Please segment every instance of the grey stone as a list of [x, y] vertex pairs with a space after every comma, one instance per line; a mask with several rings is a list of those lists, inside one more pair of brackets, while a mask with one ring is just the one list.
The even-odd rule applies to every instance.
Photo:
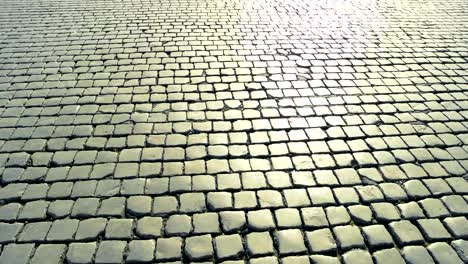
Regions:
[[79, 241], [81, 240], [85, 240], [85, 241], [97, 239], [101, 234], [103, 234], [107, 223], [107, 219], [103, 218], [89, 218], [91, 219], [87, 219], [80, 221], [75, 236], [75, 240]]
[[332, 233], [329, 229], [321, 229], [313, 231], [309, 232], [306, 232], [306, 236], [308, 244], [309, 250], [314, 254], [318, 253], [335, 252], [337, 247], [335, 240]]
[[55, 219], [59, 218], [63, 218], [69, 216], [71, 212], [72, 207], [74, 203], [72, 200], [55, 200], [50, 203], [47, 211], [47, 215]]
[[392, 249], [385, 249], [374, 252], [373, 256], [376, 264], [394, 264], [392, 263], [399, 264], [404, 264], [406, 263], [402, 256], [400, 254], [398, 250], [394, 248], [390, 248]]
[[248, 227], [253, 230], [264, 231], [262, 230], [273, 229], [275, 226], [272, 213], [268, 210], [264, 210], [250, 211], [247, 213], [247, 217]]
[[369, 224], [373, 221], [372, 213], [371, 209], [369, 207], [361, 205], [355, 205], [348, 207], [348, 209], [353, 221], [359, 224]]
[[333, 228], [333, 233], [334, 233], [340, 249], [345, 250], [357, 248], [362, 248], [366, 245], [364, 245], [364, 240], [358, 227], [349, 225], [347, 226], [338, 226]]
[[25, 225], [21, 223], [11, 223], [13, 224], [5, 223], [0, 223], [0, 242], [1, 244], [5, 244], [10, 242], [14, 242], [16, 241], [16, 237], [23, 227]]
[[250, 256], [268, 255], [274, 253], [273, 242], [273, 241], [269, 233], [270, 232], [254, 232], [250, 233], [246, 236], [247, 248], [248, 251]]
[[407, 246], [403, 248], [402, 253], [403, 256], [407, 263], [412, 264], [423, 264], [427, 263], [429, 264], [433, 264], [435, 263], [431, 256], [425, 247], [421, 246]]
[[243, 246], [241, 238], [238, 234], [235, 234], [231, 235], [221, 235], [216, 237], [215, 240], [216, 254], [219, 259], [222, 260], [224, 259], [235, 258], [241, 255], [243, 251]]
[[302, 253], [306, 251], [307, 250], [304, 243], [304, 239], [302, 234], [300, 230], [298, 229], [288, 229], [286, 230], [276, 231], [276, 237], [278, 241], [279, 247], [279, 253], [282, 254], [287, 254]]
[[127, 212], [132, 215], [138, 216], [147, 215], [151, 213], [152, 205], [152, 201], [151, 197], [147, 196], [132, 196], [127, 199]]
[[393, 222], [389, 224], [389, 228], [394, 237], [399, 245], [401, 245], [406, 246], [404, 245], [420, 244], [424, 243], [424, 240], [422, 235], [416, 226], [415, 226], [410, 222], [406, 220], [401, 220], [403, 221]]
[[213, 251], [212, 240], [211, 235], [203, 235], [201, 236], [197, 236], [191, 237], [186, 239], [185, 244], [184, 253], [192, 260], [197, 260], [211, 258], [213, 255]]
[[467, 239], [468, 237], [468, 231], [467, 227], [468, 225], [468, 221], [466, 217], [460, 216], [458, 217], [449, 217], [444, 219], [443, 221], [445, 225], [451, 233], [451, 234], [457, 238]]
[[107, 217], [109, 216], [114, 217], [120, 217], [124, 214], [125, 208], [126, 199], [123, 197], [112, 197], [110, 198], [101, 200], [101, 204], [96, 214], [98, 216], [102, 216]]
[[75, 202], [72, 209], [71, 216], [78, 217], [78, 218], [85, 217], [91, 217], [96, 216], [96, 214], [99, 204], [99, 199], [95, 198], [80, 198], [75, 201]]
[[17, 203], [9, 203], [0, 207], [0, 220], [5, 221], [12, 221], [16, 220], [19, 212], [22, 207], [21, 204]]
[[20, 213], [18, 216], [19, 221], [20, 220], [30, 220], [45, 219], [46, 217], [47, 209], [49, 205], [49, 202], [43, 200], [39, 200], [37, 201], [32, 201], [25, 204]]
[[181, 256], [182, 239], [178, 237], [173, 237], [171, 238], [159, 238], [157, 241], [155, 256], [156, 256], [156, 260], [168, 260], [179, 259]]
[[346, 264], [373, 264], [373, 261], [371, 255], [366, 251], [358, 249], [354, 250], [353, 250], [346, 252], [343, 256], [343, 262]]
[[133, 240], [129, 242], [128, 247], [128, 251], [126, 261], [126, 263], [150, 263], [153, 261], [154, 257], [155, 245], [155, 241], [153, 240]]
[[64, 219], [62, 220], [57, 220], [53, 222], [47, 236], [47, 241], [69, 241], [73, 240], [73, 238], [77, 229], [79, 221], [75, 219]]
[[62, 263], [62, 256], [63, 256], [66, 249], [66, 245], [62, 244], [41, 244], [36, 250], [34, 256], [31, 260], [30, 264], [58, 264]]
[[222, 225], [223, 231], [228, 233], [243, 230], [246, 225], [246, 220], [245, 213], [241, 211], [222, 211], [224, 212], [220, 212], [220, 217]]
[[468, 260], [468, 241], [462, 239], [458, 239], [451, 242], [451, 245], [458, 254], [459, 256], [465, 264]]
[[458, 264], [458, 263], [462, 264], [463, 262], [458, 256], [458, 255], [455, 251], [450, 245], [445, 242], [435, 242], [437, 243], [430, 244], [427, 248], [437, 263], [451, 263]]
[[436, 241], [442, 241], [447, 240], [451, 238], [451, 236], [440, 221], [441, 220], [435, 219], [419, 219], [417, 222], [423, 234], [427, 241], [431, 242]]
[[205, 210], [206, 206], [205, 197], [203, 193], [185, 193], [180, 196], [180, 212], [184, 213], [197, 212], [201, 212]]
[[215, 213], [203, 213], [201, 214], [195, 214], [193, 215], [193, 219], [194, 233], [198, 234], [213, 233], [219, 233], [220, 231], [218, 215]]
[[34, 244], [7, 244], [3, 249], [0, 256], [0, 263], [11, 264], [27, 264], [34, 249]]
[[131, 219], [110, 219], [106, 227], [105, 232], [105, 237], [108, 239], [126, 239], [130, 238], [132, 234], [133, 224], [133, 220]]
[[96, 242], [91, 242], [89, 243], [70, 243], [65, 259], [66, 259], [67, 263], [74, 264], [87, 264], [92, 263], [94, 254], [96, 250]]
[[19, 236], [18, 241], [23, 242], [38, 242], [45, 241], [46, 236], [50, 228], [51, 224], [51, 222], [32, 222], [34, 223], [30, 223], [26, 224]]
[[163, 223], [162, 218], [158, 217], [143, 217], [137, 221], [136, 227], [135, 231], [137, 235], [143, 238], [156, 238], [161, 236], [162, 234], [162, 229]]
[[299, 210], [294, 208], [280, 208], [282, 209], [278, 209], [275, 211], [275, 215], [278, 227], [283, 228], [287, 228], [300, 227], [302, 224], [301, 218], [299, 212]]
[[101, 264], [108, 263], [121, 263], [123, 260], [123, 256], [124, 250], [127, 244], [127, 242], [123, 241], [114, 240], [110, 241], [103, 241], [100, 243], [96, 253], [95, 259], [95, 263], [103, 263]]
[[370, 226], [366, 226], [362, 228], [362, 230], [366, 238], [367, 243], [368, 243], [370, 248], [376, 248], [389, 247], [393, 245], [393, 240], [390, 234], [387, 230], [383, 225], [372, 225]]
[[172, 215], [167, 219], [165, 228], [166, 234], [171, 235], [185, 236], [191, 233], [193, 228], [192, 227], [192, 220], [190, 216], [186, 215]]

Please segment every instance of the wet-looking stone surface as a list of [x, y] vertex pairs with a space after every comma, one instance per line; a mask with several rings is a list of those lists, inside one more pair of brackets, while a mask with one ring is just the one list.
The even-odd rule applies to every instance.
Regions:
[[14, 1], [0, 0], [0, 264], [171, 263], [282, 264], [335, 263], [425, 263], [466, 263], [468, 259], [468, 172], [468, 1], [342, 0], [137, 0], [22, 0]]

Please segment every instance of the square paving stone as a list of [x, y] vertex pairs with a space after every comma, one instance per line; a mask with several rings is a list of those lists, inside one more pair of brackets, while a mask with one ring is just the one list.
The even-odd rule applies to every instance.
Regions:
[[111, 240], [113, 241], [103, 241], [100, 243], [96, 253], [95, 259], [95, 263], [103, 263], [101, 264], [108, 263], [121, 263], [123, 260], [123, 256], [126, 245], [127, 247], [127, 242], [125, 241]]
[[161, 217], [144, 217], [140, 219], [139, 219], [136, 224], [136, 229], [135, 231], [137, 235], [143, 238], [156, 238], [161, 236], [162, 235], [162, 231], [163, 221]]
[[149, 263], [153, 261], [154, 257], [155, 245], [155, 241], [153, 240], [133, 240], [129, 242], [128, 247], [128, 251], [126, 259], [126, 263]]
[[466, 263], [468, 260], [468, 241], [462, 239], [458, 239], [451, 242], [451, 245], [458, 254], [461, 259]]
[[312, 188], [308, 188], [308, 192], [313, 205], [317, 206], [321, 206], [332, 205], [336, 203], [331, 188], [327, 187], [310, 187]]
[[85, 264], [92, 263], [93, 257], [96, 250], [96, 242], [92, 242], [88, 243], [72, 243], [68, 246], [68, 250], [65, 258], [68, 263], [73, 264]]
[[37, 200], [39, 201], [34, 201], [26, 203], [23, 207], [18, 217], [19, 220], [30, 220], [45, 219], [46, 217], [47, 209], [49, 205], [49, 202], [42, 200]]
[[244, 212], [242, 211], [223, 211], [225, 212], [220, 212], [220, 217], [223, 230], [223, 231], [228, 233], [232, 232], [236, 232], [244, 229], [246, 225], [246, 217]]
[[304, 240], [302, 232], [298, 229], [288, 229], [286, 230], [276, 231], [275, 235], [279, 245], [279, 253], [282, 254], [289, 254], [302, 253], [306, 251], [307, 250], [304, 243]]
[[248, 251], [251, 256], [269, 255], [274, 253], [273, 242], [273, 241], [269, 232], [252, 232], [254, 233], [250, 233], [246, 236], [247, 248]]
[[51, 222], [32, 222], [34, 223], [30, 223], [26, 224], [20, 235], [18, 239], [18, 241], [23, 242], [38, 242], [45, 241], [46, 236], [50, 228], [51, 224]]
[[407, 203], [398, 204], [398, 207], [401, 213], [401, 216], [403, 219], [412, 220], [426, 217], [425, 216], [424, 213], [421, 207], [416, 202], [412, 201]]
[[338, 264], [342, 263], [337, 257], [333, 257], [324, 255], [311, 255], [310, 258], [312, 264]]
[[369, 226], [366, 226], [361, 229], [364, 233], [369, 247], [374, 249], [376, 248], [389, 247], [393, 246], [393, 240], [390, 234], [387, 230], [383, 225], [373, 225]]
[[216, 210], [232, 208], [233, 205], [232, 200], [232, 194], [228, 192], [209, 192], [207, 196], [207, 200], [208, 208], [211, 208], [212, 210]]
[[61, 220], [57, 220], [53, 222], [47, 236], [47, 241], [68, 241], [73, 240], [75, 233], [77, 230], [78, 225], [79, 221], [75, 219], [65, 219]]
[[460, 216], [458, 217], [449, 217], [444, 219], [443, 221], [445, 225], [454, 237], [465, 239], [468, 239], [468, 220], [464, 217]]
[[336, 251], [337, 246], [334, 238], [332, 233], [330, 229], [320, 229], [318, 230], [313, 231], [309, 232], [306, 232], [306, 236], [308, 244], [309, 250], [313, 253], [321, 253], [332, 252]]
[[445, 217], [450, 216], [450, 213], [441, 200], [432, 198], [427, 198], [423, 200], [420, 200], [419, 202], [426, 215], [431, 218]]
[[309, 198], [305, 189], [288, 189], [283, 191], [287, 206], [290, 207], [300, 207], [309, 206], [310, 202]]
[[374, 215], [377, 221], [382, 222], [388, 222], [395, 221], [400, 219], [400, 215], [398, 211], [394, 205], [390, 203], [372, 203], [371, 206], [374, 212]]
[[220, 231], [218, 214], [214, 213], [204, 213], [200, 214], [194, 214], [193, 217], [194, 233], [200, 234], [209, 233], [219, 233]]
[[438, 241], [442, 241], [447, 240], [451, 238], [450, 234], [439, 219], [418, 219], [417, 223], [419, 227], [427, 241], [431, 242]]
[[105, 232], [105, 237], [108, 239], [125, 239], [130, 238], [132, 234], [133, 224], [133, 219], [110, 219], [106, 227]]
[[74, 217], [79, 217], [77, 218], [86, 217], [91, 217], [96, 215], [97, 210], [99, 206], [99, 199], [95, 198], [80, 198], [75, 201], [75, 202], [72, 209], [71, 215]]
[[343, 260], [344, 264], [353, 264], [357, 263], [362, 264], [373, 264], [373, 261], [371, 255], [366, 251], [358, 249], [354, 250], [353, 250], [346, 252], [343, 256]]
[[0, 244], [5, 244], [11, 242], [15, 242], [18, 234], [21, 230], [23, 228], [24, 224], [20, 223], [11, 223], [13, 224], [5, 223], [0, 223]]
[[165, 227], [165, 232], [167, 235], [171, 235], [186, 236], [191, 233], [193, 228], [192, 225], [192, 220], [190, 216], [186, 215], [172, 215], [167, 219]]
[[275, 228], [275, 225], [273, 217], [271, 211], [264, 209], [266, 210], [249, 211], [247, 214], [247, 219], [248, 227], [253, 230], [256, 230], [261, 231]]
[[244, 250], [241, 238], [238, 234], [234, 234], [232, 235], [221, 235], [216, 237], [215, 240], [216, 254], [218, 259], [223, 260], [223, 259], [236, 258], [241, 255]]
[[339, 246], [341, 250], [346, 250], [358, 248], [362, 248], [365, 246], [364, 241], [364, 240], [358, 227], [349, 225], [347, 226], [338, 226], [333, 228], [333, 233], [334, 233]]
[[119, 217], [123, 215], [124, 213], [126, 201], [127, 200], [123, 197], [112, 197], [110, 198], [101, 200], [101, 205], [98, 210], [97, 212], [97, 216], [104, 216]]
[[201, 212], [205, 210], [206, 208], [205, 195], [202, 193], [185, 193], [180, 196], [180, 209], [179, 207], [180, 212], [184, 213], [197, 212]]
[[348, 207], [348, 209], [353, 221], [359, 224], [369, 224], [372, 222], [373, 218], [372, 212], [370, 208], [368, 206], [360, 205], [355, 205]]
[[149, 196], [132, 196], [127, 199], [127, 212], [131, 215], [139, 216], [151, 214], [152, 204], [152, 198]]
[[172, 196], [160, 196], [154, 198], [153, 210], [153, 214], [158, 215], [165, 215], [165, 214], [177, 212], [178, 208], [178, 202], [176, 198]]
[[239, 209], [248, 209], [257, 207], [258, 202], [255, 191], [240, 191], [242, 192], [238, 192], [234, 193], [234, 208]]
[[415, 226], [410, 222], [407, 220], [401, 220], [403, 221], [393, 222], [389, 224], [389, 228], [398, 245], [403, 246], [407, 245], [420, 244], [424, 243], [424, 239], [421, 233], [416, 226]]
[[402, 249], [402, 254], [407, 263], [412, 264], [424, 264], [428, 263], [429, 264], [433, 264], [435, 263], [433, 259], [425, 247], [421, 246], [407, 246]]
[[344, 206], [331, 206], [326, 208], [326, 212], [328, 221], [331, 226], [348, 224], [351, 220], [351, 218], [346, 209]]
[[300, 216], [299, 211], [298, 209], [290, 208], [283, 208], [275, 211], [275, 216], [277, 221], [278, 227], [283, 228], [287, 228], [298, 227], [302, 225], [301, 217]]
[[262, 208], [274, 208], [281, 207], [284, 205], [283, 198], [280, 192], [275, 190], [259, 190], [258, 192], [257, 190], [258, 201], [259, 203]]
[[308, 256], [288, 256], [290, 257], [285, 257], [281, 260], [283, 264], [310, 264], [310, 260]]
[[5, 221], [13, 221], [17, 219], [18, 214], [20, 211], [22, 207], [22, 205], [18, 203], [9, 203], [0, 207], [0, 220]]
[[393, 248], [389, 249], [385, 249], [374, 252], [373, 256], [376, 264], [394, 264], [392, 263], [399, 264], [403, 264], [407, 263], [405, 261], [397, 249]]
[[103, 234], [107, 223], [107, 219], [103, 218], [91, 218], [89, 219], [81, 220], [76, 231], [75, 238], [75, 240], [79, 241], [83, 240], [88, 241], [97, 239], [101, 234]]
[[445, 263], [462, 264], [463, 262], [455, 251], [450, 245], [445, 242], [438, 242], [428, 245], [427, 247], [428, 251], [430, 252], [432, 256], [436, 261], [438, 263]]
[[34, 244], [7, 244], [3, 249], [0, 256], [0, 263], [11, 264], [27, 264], [34, 249]]
[[181, 256], [182, 238], [177, 237], [173, 237], [171, 238], [160, 238], [157, 240], [156, 247], [156, 253], [155, 251], [156, 260], [160, 261], [167, 260], [179, 259]]
[[455, 216], [467, 214], [465, 213], [468, 212], [468, 203], [464, 200], [462, 196], [458, 195], [448, 195], [450, 196], [445, 196], [441, 198], [442, 201], [450, 212]]
[[36, 250], [34, 254], [34, 256], [31, 260], [30, 264], [58, 264], [62, 263], [62, 256], [63, 256], [66, 249], [66, 245], [62, 244], [41, 244]]
[[202, 259], [211, 258], [213, 255], [213, 251], [212, 240], [211, 235], [201, 235], [203, 236], [198, 236], [187, 238], [185, 242], [185, 246], [184, 251], [187, 256], [192, 260], [198, 260]]
[[327, 227], [329, 224], [324, 211], [323, 208], [319, 207], [311, 207], [309, 208], [302, 208], [301, 211], [303, 222], [306, 227], [315, 228]]

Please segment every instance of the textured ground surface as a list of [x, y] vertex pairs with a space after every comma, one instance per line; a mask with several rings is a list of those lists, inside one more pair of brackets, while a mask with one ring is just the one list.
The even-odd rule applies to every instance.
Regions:
[[94, 1], [12, 1], [0, 0], [0, 264], [153, 262], [158, 263], [340, 263], [466, 263], [468, 248], [467, 194], [468, 148], [468, 31], [467, 0], [396, 1], [234, 0]]

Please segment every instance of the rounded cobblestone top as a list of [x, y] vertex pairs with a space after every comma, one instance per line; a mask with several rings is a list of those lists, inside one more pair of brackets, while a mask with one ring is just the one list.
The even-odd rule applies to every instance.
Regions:
[[170, 263], [283, 264], [368, 263], [452, 264], [468, 262], [468, 61], [468, 1], [342, 0], [215, 0], [60, 0], [0, 0], [0, 264]]

